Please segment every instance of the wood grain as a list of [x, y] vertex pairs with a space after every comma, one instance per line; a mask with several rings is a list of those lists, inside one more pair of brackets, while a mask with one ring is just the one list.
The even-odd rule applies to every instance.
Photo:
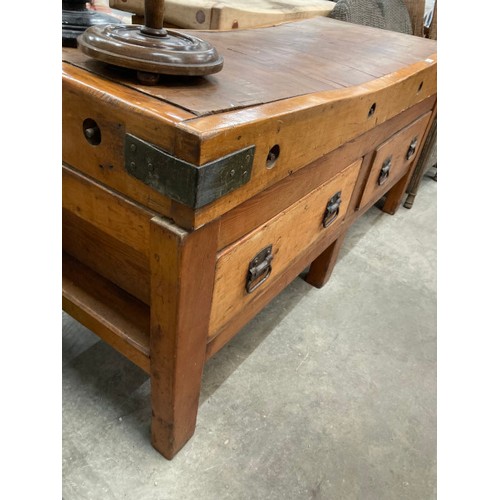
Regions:
[[[221, 74], [199, 79], [166, 79], [155, 87], [142, 87], [125, 71], [113, 69], [87, 58], [74, 49], [65, 51], [64, 121], [66, 139], [63, 143], [63, 161], [160, 213], [174, 219], [176, 223], [188, 229], [202, 226], [314, 161], [417, 104], [436, 94], [436, 67], [435, 42], [405, 35], [353, 25], [325, 18], [318, 18], [260, 30], [239, 30], [227, 33], [205, 33], [212, 42], [220, 42], [225, 52], [225, 69]], [[124, 152], [123, 137], [127, 130], [178, 157], [195, 165], [203, 165], [246, 147], [256, 145], [252, 177], [247, 184], [196, 212], [178, 208], [168, 199], [124, 172]], [[103, 145], [89, 146], [82, 133], [81, 124], [87, 115], [102, 123]], [[274, 145], [280, 145], [280, 156], [272, 169], [267, 168], [266, 158]], [[368, 116], [373, 103], [376, 111]]]
[[[194, 128], [204, 137], [200, 147], [203, 162], [212, 160], [220, 155], [251, 145], [256, 147], [251, 182], [196, 212], [193, 223], [197, 227], [224, 213], [303, 167], [399, 114], [410, 107], [435, 94], [435, 66], [429, 66], [426, 70], [422, 69], [424, 76], [416, 69], [408, 71], [408, 75], [395, 83], [381, 79], [362, 86], [343, 91], [292, 98], [281, 102], [260, 106], [254, 109], [237, 111], [227, 115], [216, 115], [183, 123], [178, 126]], [[269, 151], [276, 144], [280, 145], [280, 155], [274, 167], [270, 170], [265, 166]], [[369, 118], [369, 111], [375, 102], [376, 112]], [[427, 82], [428, 96], [424, 85], [418, 90], [423, 81]], [[337, 122], [343, 126], [336, 127]]]
[[62, 245], [64, 251], [91, 269], [148, 305], [150, 297], [150, 284], [149, 257], [139, 252], [67, 210], [63, 209], [62, 220]]
[[288, 285], [309, 265], [338, 238], [346, 226], [342, 225], [336, 227], [330, 232], [326, 231], [322, 233], [315, 243], [306, 249], [298, 258], [291, 262], [285, 271], [258, 294], [254, 298], [252, 301], [248, 302], [245, 308], [229, 322], [218, 331], [212, 335], [208, 344], [206, 354], [207, 359], [211, 357], [215, 354], [230, 340], [238, 333], [240, 329], [257, 314], [277, 295]]
[[300, 20], [318, 16], [326, 16], [333, 10], [335, 3], [329, 1], [307, 0], [290, 0], [286, 4], [280, 1], [266, 0], [259, 0], [251, 2], [240, 0], [240, 2], [217, 2], [212, 9], [211, 14], [211, 22], [210, 29], [215, 30], [247, 29], [273, 25], [281, 23]]
[[[319, 18], [265, 29], [202, 33], [227, 59], [222, 73], [197, 79], [162, 78], [156, 87], [139, 86], [132, 73], [95, 62], [74, 50], [63, 50], [63, 248], [63, 306], [69, 313], [151, 374], [152, 423], [150, 439], [162, 456], [172, 458], [194, 432], [204, 363], [310, 264], [307, 281], [321, 287], [330, 276], [347, 229], [382, 196], [386, 196], [384, 211], [396, 210], [414, 168], [420, 150], [408, 161], [402, 159], [417, 127], [423, 138], [427, 132], [431, 110], [435, 110], [437, 62], [435, 41]], [[248, 146], [255, 146], [255, 159], [250, 182], [198, 211], [162, 196], [125, 172], [124, 139], [129, 132], [198, 167]], [[252, 293], [245, 291], [248, 263], [268, 244], [273, 244], [273, 269], [269, 279]], [[371, 184], [386, 154], [393, 154], [398, 174], [379, 191]], [[324, 229], [322, 221], [327, 202], [338, 191], [342, 191], [341, 213], [333, 225]], [[273, 162], [268, 158], [271, 149], [275, 152]]]
[[331, 276], [347, 232], [345, 230], [337, 239], [312, 262], [305, 278], [306, 282], [317, 288], [322, 288], [327, 283]]
[[163, 101], [198, 116], [210, 115], [273, 102], [303, 95], [358, 86], [388, 75], [396, 73], [416, 63], [423, 61], [436, 53], [436, 45], [434, 41], [393, 32], [351, 24], [324, 17], [310, 19], [261, 29], [235, 30], [228, 32], [188, 32], [211, 43], [224, 58], [224, 67], [221, 72], [211, 76], [195, 78], [164, 77], [157, 86], [145, 86], [138, 83], [134, 72], [111, 67], [90, 59], [76, 50], [67, 49], [63, 53], [63, 60], [84, 69], [137, 90], [144, 95], [154, 97], [157, 103]]
[[62, 175], [63, 179], [62, 202], [63, 208], [69, 211], [140, 253], [149, 258], [149, 241], [150, 219], [157, 214], [118, 194], [89, 178], [68, 167], [63, 166]]
[[[174, 150], [176, 139], [184, 134], [176, 132], [176, 123], [193, 115], [165, 103], [152, 100], [124, 86], [99, 78], [88, 72], [67, 64], [63, 64], [62, 107], [64, 111], [62, 115], [62, 128], [64, 132], [64, 139], [62, 143], [62, 158], [64, 163], [77, 169], [164, 215], [169, 215], [171, 201], [126, 173], [124, 166], [124, 139], [126, 131], [147, 138], [167, 150]], [[89, 118], [95, 121], [101, 132], [101, 144], [91, 145], [86, 139], [83, 132], [83, 122]]]
[[[417, 142], [419, 149], [423, 140], [425, 131], [429, 122], [431, 113], [430, 111], [389, 138], [376, 149], [370, 173], [364, 189], [363, 195], [360, 202], [360, 206], [367, 204], [371, 205], [379, 199], [407, 173], [410, 165], [418, 157], [417, 150], [411, 158], [407, 159], [406, 156], [409, 146], [413, 139], [417, 138]], [[391, 168], [386, 182], [381, 185], [378, 184], [378, 179], [383, 163], [390, 158]]]
[[[292, 173], [283, 180], [263, 191], [224, 214], [221, 219], [221, 226], [219, 238], [219, 250], [234, 242], [264, 223], [272, 217], [330, 179], [354, 161], [367, 155], [387, 138], [398, 132], [407, 124], [417, 119], [432, 108], [436, 98], [429, 98], [397, 116], [338, 148], [303, 168]], [[355, 187], [351, 203], [353, 211], [359, 204], [360, 191], [366, 182], [367, 170], [361, 176]], [[189, 225], [192, 221], [187, 213], [182, 214], [178, 213], [176, 217], [183, 221], [183, 225]]]
[[210, 224], [192, 233], [188, 233], [178, 228], [163, 218], [155, 217], [151, 222], [151, 352], [152, 444], [166, 458], [172, 458], [191, 436], [195, 428], [202, 373], [204, 364], [214, 277], [218, 222]]
[[[279, 214], [265, 224], [221, 252], [217, 259], [215, 283], [210, 321], [209, 336], [213, 335], [226, 323], [238, 314], [281, 274], [293, 260], [297, 258], [307, 247], [311, 245], [325, 232], [329, 232], [342, 223], [359, 170], [360, 160], [345, 169], [339, 174], [284, 211]], [[273, 245], [272, 272], [270, 278], [254, 293], [247, 293], [245, 286], [249, 263], [261, 250], [271, 244]], [[328, 200], [339, 191], [343, 194], [339, 214], [335, 222], [328, 229], [321, 226]]]
[[149, 308], [135, 298], [63, 252], [62, 267], [62, 305], [64, 310], [74, 318], [99, 336], [131, 361], [148, 373], [150, 369], [149, 354]]

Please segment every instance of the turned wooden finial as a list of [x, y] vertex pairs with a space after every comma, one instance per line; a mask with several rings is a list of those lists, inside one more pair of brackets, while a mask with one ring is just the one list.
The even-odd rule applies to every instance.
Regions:
[[141, 29], [141, 33], [157, 36], [167, 36], [167, 31], [163, 28], [164, 10], [164, 0], [144, 0], [145, 8], [145, 16], [144, 14], [145, 25]]

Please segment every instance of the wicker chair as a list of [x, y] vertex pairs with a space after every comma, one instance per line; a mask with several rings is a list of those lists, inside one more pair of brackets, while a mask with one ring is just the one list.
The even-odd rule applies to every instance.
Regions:
[[332, 11], [329, 15], [331, 18], [362, 25], [375, 27], [388, 30], [409, 34], [413, 34], [413, 28], [409, 12], [403, 0], [339, 0]]

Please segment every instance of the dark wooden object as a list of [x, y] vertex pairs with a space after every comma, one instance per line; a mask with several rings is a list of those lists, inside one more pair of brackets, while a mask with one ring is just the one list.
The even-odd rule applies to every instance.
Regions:
[[[194, 432], [203, 364], [224, 346], [241, 328], [308, 266], [307, 282], [321, 288], [330, 277], [344, 237], [350, 225], [381, 198], [386, 199], [382, 210], [393, 214], [399, 206], [427, 135], [436, 104], [436, 47], [434, 41], [343, 23], [325, 17], [266, 29], [202, 34], [211, 43], [220, 47], [225, 61], [225, 72], [193, 80], [167, 78], [154, 87], [140, 85], [130, 74], [102, 64], [73, 49], [63, 50], [63, 190], [64, 308], [152, 376], [152, 443], [166, 458], [172, 458]], [[210, 182], [222, 180], [223, 189], [214, 200], [200, 206], [180, 201], [174, 189], [204, 190], [197, 180], [206, 171]], [[141, 174], [131, 160], [131, 137], [139, 138], [154, 148], [155, 155], [145, 154]], [[173, 195], [164, 195], [158, 185], [167, 170], [196, 180], [176, 188], [175, 177], [164, 179]], [[251, 155], [250, 168], [240, 170], [241, 151]], [[224, 192], [236, 175], [241, 175], [240, 184]]]
[[95, 59], [117, 66], [137, 70], [137, 77], [142, 84], [151, 85], [158, 83], [160, 74], [197, 76], [215, 73], [221, 70], [223, 66], [223, 60], [211, 44], [195, 36], [163, 28], [164, 4], [163, 0], [144, 0], [145, 10], [145, 23], [142, 27], [138, 25], [118, 26], [94, 26], [86, 30], [78, 39], [78, 46], [82, 52]]

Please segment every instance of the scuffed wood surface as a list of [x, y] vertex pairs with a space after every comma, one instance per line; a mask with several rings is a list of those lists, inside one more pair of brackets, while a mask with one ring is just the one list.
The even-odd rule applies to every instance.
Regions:
[[211, 76], [194, 78], [164, 77], [158, 86], [142, 86], [137, 83], [135, 72], [112, 67], [91, 59], [75, 49], [63, 51], [63, 60], [109, 79], [118, 81], [151, 96], [175, 105], [196, 115], [205, 115], [267, 103], [302, 95], [360, 85], [401, 70], [430, 56], [436, 52], [436, 42], [427, 39], [343, 22], [324, 17], [317, 18], [266, 28], [225, 32], [200, 32], [191, 33], [213, 44], [224, 58], [224, 67], [221, 72]]

